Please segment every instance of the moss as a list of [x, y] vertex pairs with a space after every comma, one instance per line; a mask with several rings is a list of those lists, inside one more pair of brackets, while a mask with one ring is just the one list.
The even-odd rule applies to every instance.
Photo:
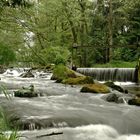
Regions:
[[67, 84], [73, 85], [82, 84], [93, 84], [94, 82], [92, 77], [86, 76], [82, 76], [74, 78], [69, 78], [62, 81], [62, 83]]
[[109, 88], [105, 85], [103, 84], [97, 83], [95, 84], [89, 84], [82, 87], [81, 92], [85, 92], [98, 93], [109, 93], [110, 92]]
[[52, 77], [50, 78], [53, 80], [57, 80], [57, 82], [60, 82], [65, 79], [72, 78], [76, 78], [77, 77], [74, 71], [72, 70], [71, 70], [65, 66], [61, 64], [62, 65], [58, 65], [54, 68]]

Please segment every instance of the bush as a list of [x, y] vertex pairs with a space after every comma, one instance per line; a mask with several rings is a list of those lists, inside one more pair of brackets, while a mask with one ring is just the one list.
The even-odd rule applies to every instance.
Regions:
[[11, 46], [7, 46], [3, 44], [0, 44], [0, 65], [8, 65], [12, 62], [16, 60], [16, 56], [14, 52], [10, 47]]
[[66, 48], [58, 46], [59, 47], [49, 47], [44, 49], [40, 52], [40, 56], [44, 59], [47, 64], [52, 64], [52, 63], [57, 65], [60, 64], [66, 64], [67, 60], [69, 59], [70, 53]]

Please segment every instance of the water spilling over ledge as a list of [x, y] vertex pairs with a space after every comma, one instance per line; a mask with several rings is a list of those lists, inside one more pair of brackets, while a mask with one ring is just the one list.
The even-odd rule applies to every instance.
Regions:
[[110, 81], [108, 80], [115, 81], [119, 81], [124, 82], [128, 81], [135, 82], [136, 80], [136, 69], [134, 68], [78, 68], [77, 71], [78, 72], [88, 76], [92, 76], [95, 79], [101, 81]]

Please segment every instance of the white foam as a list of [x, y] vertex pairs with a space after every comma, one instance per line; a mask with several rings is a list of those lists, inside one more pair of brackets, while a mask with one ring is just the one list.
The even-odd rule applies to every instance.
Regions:
[[16, 70], [13, 70], [7, 69], [5, 73], [3, 73], [4, 75], [11, 76], [19, 76], [21, 73]]
[[131, 134], [123, 135], [119, 134], [115, 129], [107, 125], [97, 124], [99, 125], [90, 125], [84, 126], [73, 128], [67, 128], [67, 130], [72, 131], [73, 135], [73, 139], [75, 140], [79, 139], [80, 140], [140, 140], [140, 135], [135, 135]]
[[119, 134], [118, 133], [115, 129], [109, 126], [105, 125], [87, 125], [89, 126], [77, 127], [76, 126], [75, 130], [78, 131], [80, 132], [76, 135], [77, 139], [87, 138], [89, 140], [94, 140], [92, 139], [96, 140], [100, 140], [102, 139], [106, 140], [114, 139], [117, 137], [118, 137]]
[[121, 136], [116, 139], [117, 140], [140, 140], [140, 135], [123, 135], [125, 136]]
[[123, 86], [128, 85], [132, 85], [136, 83], [130, 82], [114, 82], [114, 84], [121, 86], [122, 85]]
[[[91, 124], [93, 125], [81, 126], [73, 128], [68, 127], [56, 128], [40, 130], [28, 131], [20, 131], [21, 134], [24, 134], [25, 137], [26, 135], [29, 139], [34, 140], [35, 136], [46, 134], [49, 134], [55, 132], [63, 132], [63, 135], [57, 135], [57, 137], [54, 137], [56, 136], [49, 138], [52, 140], [85, 140], [140, 140], [140, 135], [128, 134], [124, 135], [120, 134], [113, 128], [107, 125], [97, 124], [99, 125], [95, 125]], [[61, 125], [63, 124], [65, 127], [66, 123], [64, 121]]]

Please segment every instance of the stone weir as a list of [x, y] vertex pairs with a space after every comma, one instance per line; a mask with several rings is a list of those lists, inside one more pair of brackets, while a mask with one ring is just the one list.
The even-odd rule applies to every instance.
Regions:
[[95, 79], [101, 81], [110, 81], [108, 80], [115, 81], [126, 82], [128, 81], [133, 82], [137, 82], [138, 75], [137, 74], [137, 70], [134, 68], [77, 68], [77, 72], [81, 73], [88, 76], [92, 76]]

